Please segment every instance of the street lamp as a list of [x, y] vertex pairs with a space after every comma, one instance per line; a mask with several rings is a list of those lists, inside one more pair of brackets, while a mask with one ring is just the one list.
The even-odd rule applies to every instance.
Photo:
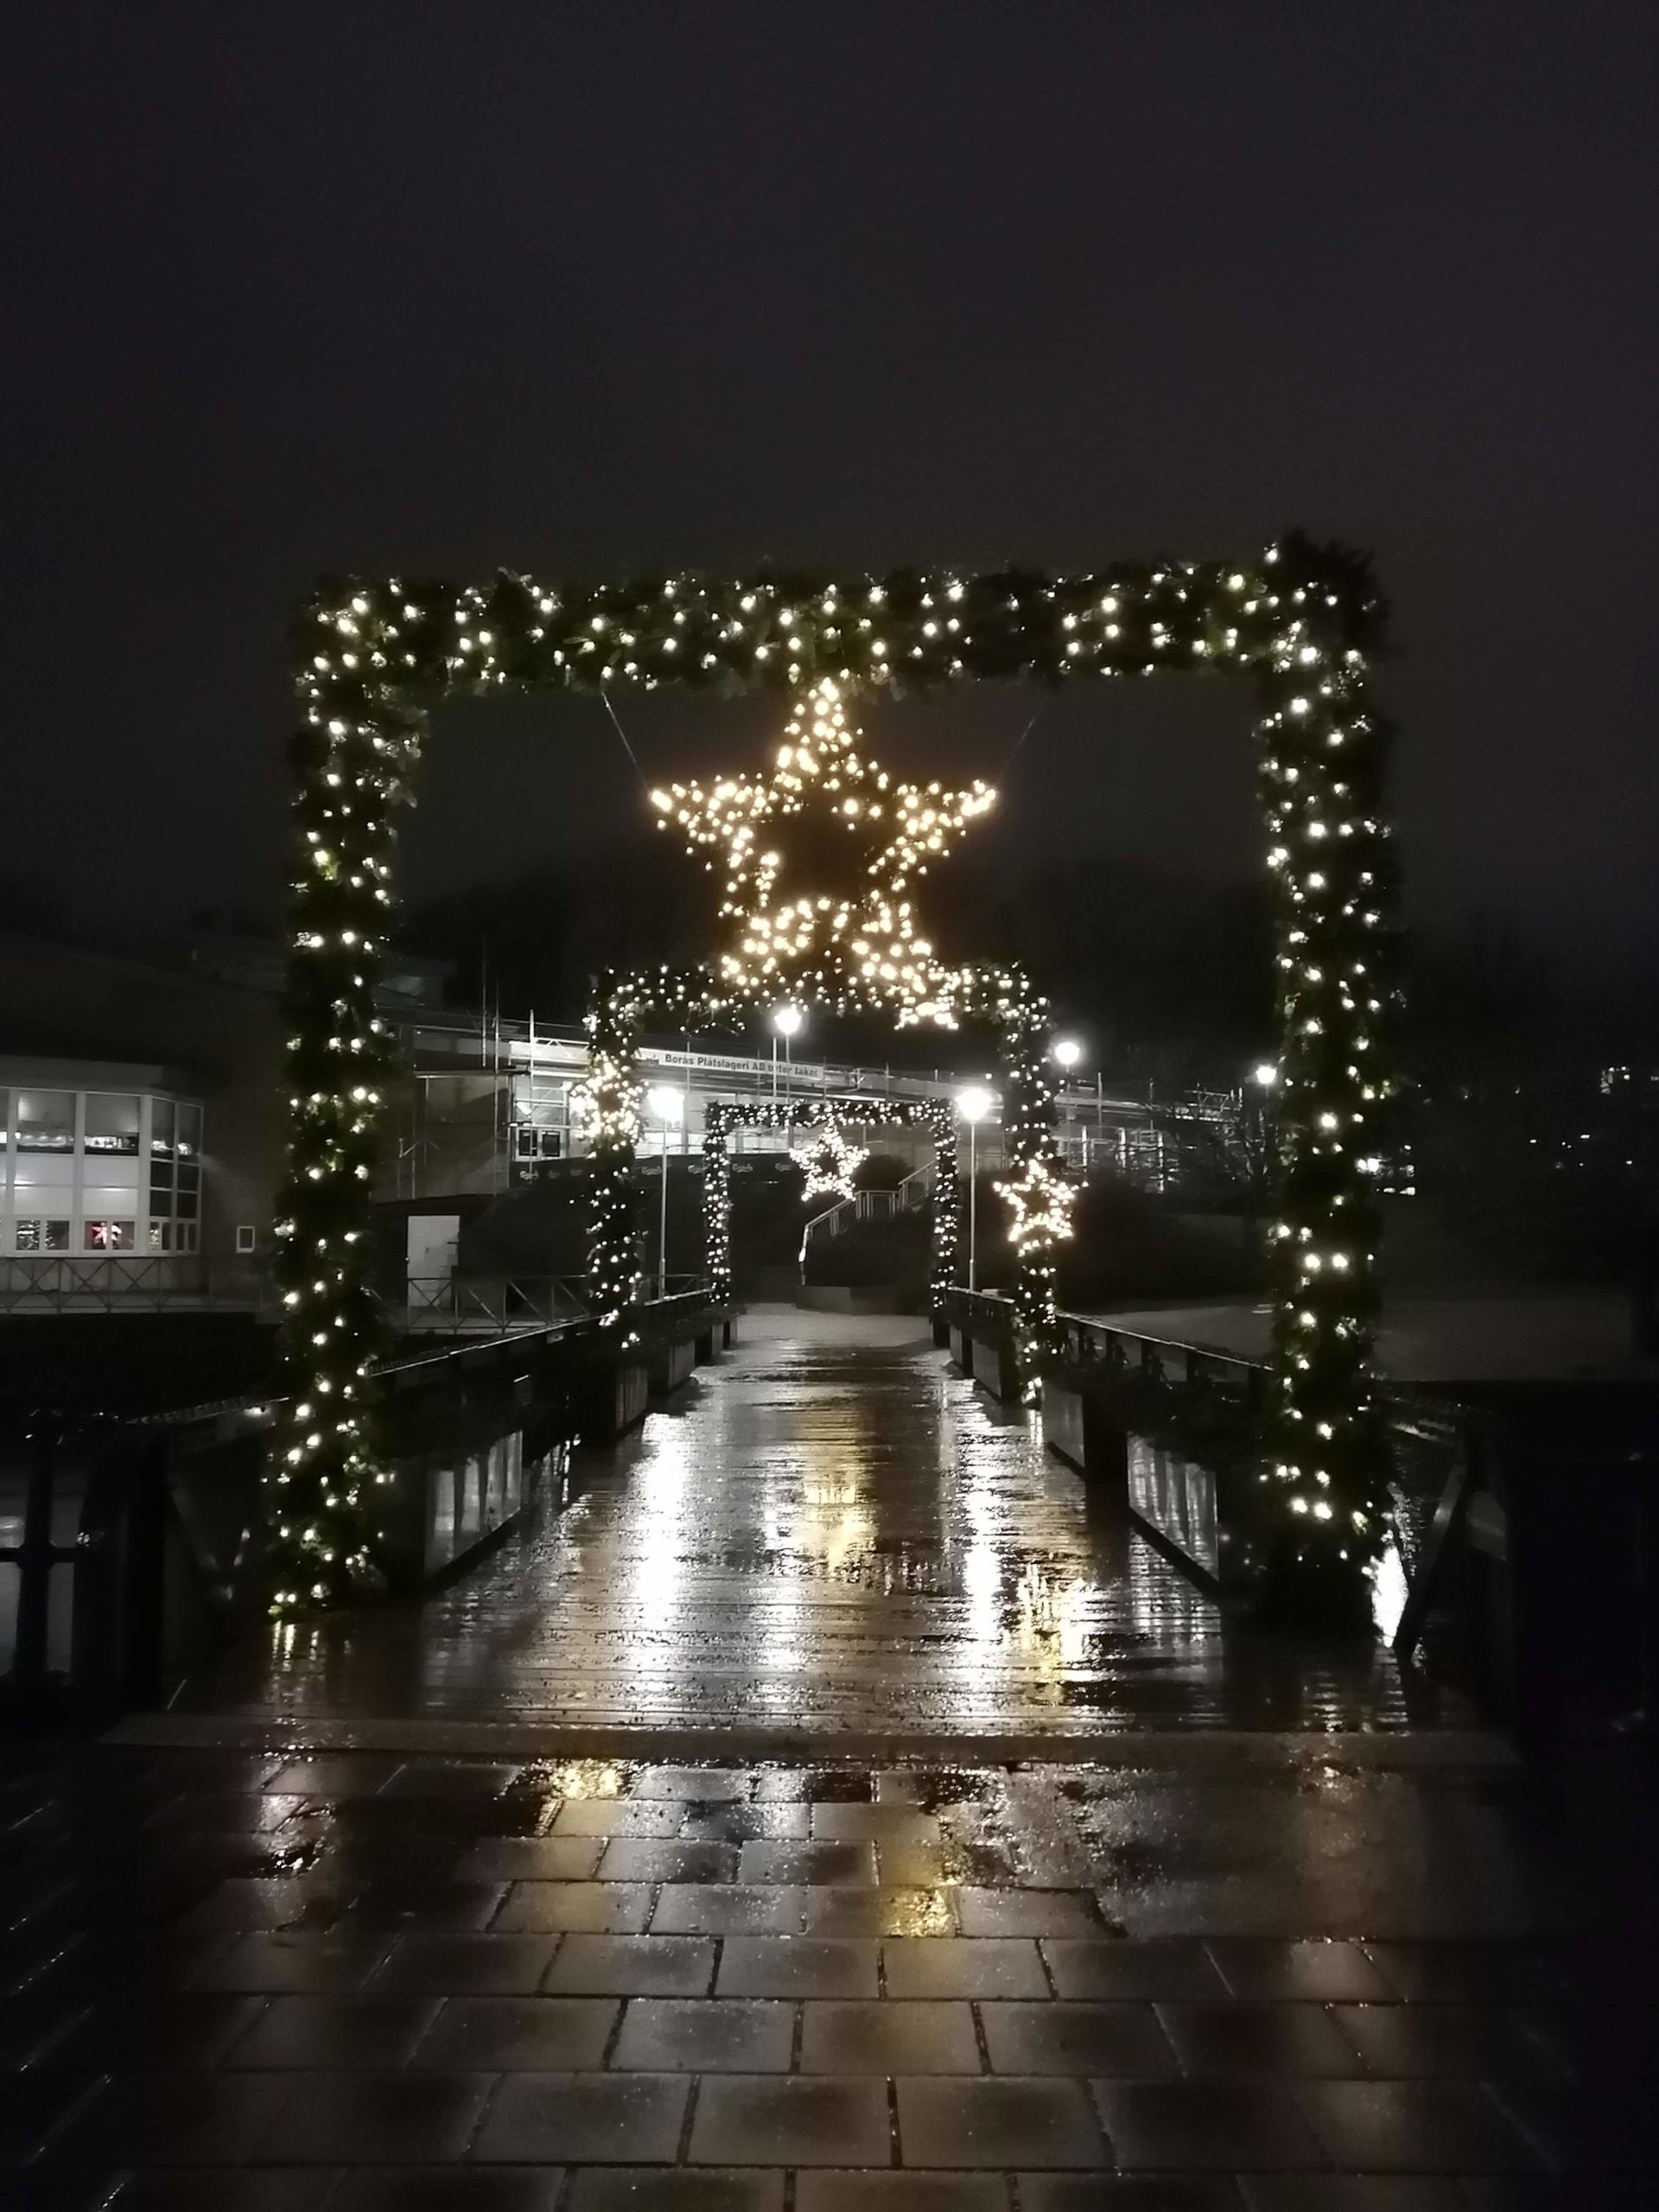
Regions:
[[1252, 1080], [1263, 1090], [1272, 1088], [1277, 1081], [1278, 1071], [1274, 1064], [1263, 1062], [1256, 1065], [1252, 1071]]
[[969, 1085], [957, 1094], [956, 1103], [957, 1112], [968, 1126], [969, 1140], [969, 1289], [971, 1294], [976, 1287], [976, 1128], [979, 1122], [988, 1117], [998, 1105], [995, 1094], [982, 1087]]
[[805, 1017], [802, 1009], [793, 1004], [785, 1003], [773, 1009], [771, 1019], [774, 1033], [772, 1043], [772, 1103], [774, 1124], [777, 1121], [779, 1108], [779, 1058], [778, 1039], [780, 1035], [785, 1041], [785, 1063], [786, 1071], [790, 1065], [793, 1038], [803, 1027]]
[[658, 1297], [667, 1296], [666, 1243], [669, 1144], [669, 1129], [682, 1120], [686, 1096], [682, 1090], [668, 1085], [657, 1085], [648, 1090], [647, 1103], [662, 1125], [658, 1269]]
[[[1061, 1037], [1054, 1040], [1051, 1047], [1051, 1056], [1061, 1071], [1063, 1090], [1065, 1078], [1071, 1075], [1083, 1057], [1084, 1048], [1080, 1041], [1071, 1037]], [[1086, 1181], [1089, 1173], [1089, 1134], [1085, 1124], [1082, 1131], [1084, 1175]], [[1097, 1106], [1096, 1135], [1100, 1117]]]

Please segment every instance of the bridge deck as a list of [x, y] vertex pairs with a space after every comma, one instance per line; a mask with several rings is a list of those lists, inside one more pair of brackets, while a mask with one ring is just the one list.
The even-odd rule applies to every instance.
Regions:
[[1223, 1632], [1217, 1610], [1043, 1446], [1034, 1420], [991, 1402], [950, 1372], [914, 1320], [832, 1317], [765, 1307], [743, 1317], [741, 1346], [617, 1452], [579, 1453], [573, 1499], [461, 1584], [423, 1604], [275, 1636], [188, 1687], [182, 1706], [226, 1718], [349, 1724], [353, 1742], [435, 1742], [433, 1725], [533, 1729], [739, 1731], [756, 1750], [846, 1738], [873, 1749], [933, 1738], [1053, 1751], [1139, 1729], [1372, 1730], [1444, 1718], [1441, 1700], [1407, 1685], [1382, 1652], [1319, 1654]]

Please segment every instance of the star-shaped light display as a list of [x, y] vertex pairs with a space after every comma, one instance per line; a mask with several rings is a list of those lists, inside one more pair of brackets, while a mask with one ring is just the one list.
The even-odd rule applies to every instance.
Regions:
[[868, 1155], [867, 1148], [850, 1145], [833, 1123], [825, 1123], [810, 1131], [805, 1142], [791, 1148], [791, 1157], [805, 1176], [804, 1199], [830, 1194], [843, 1200], [855, 1195], [855, 1173]]
[[[726, 881], [721, 912], [735, 924], [735, 943], [720, 957], [721, 980], [734, 991], [758, 995], [811, 970], [835, 976], [860, 1001], [895, 1007], [900, 1023], [929, 1019], [950, 1027], [959, 974], [939, 964], [928, 941], [917, 934], [910, 892], [912, 879], [948, 852], [968, 823], [993, 806], [995, 791], [978, 780], [962, 791], [896, 782], [859, 754], [837, 683], [825, 677], [798, 701], [769, 776], [726, 779], [711, 786], [677, 784], [652, 795], [664, 827], [678, 826], [691, 849], [722, 848]], [[800, 817], [789, 845], [814, 844], [813, 857], [826, 873], [843, 878], [842, 849], [857, 872], [853, 893], [825, 887], [778, 895], [786, 857], [779, 830]]]
[[1071, 1236], [1071, 1210], [1076, 1192], [1055, 1165], [1040, 1156], [1026, 1160], [1016, 1173], [995, 1181], [995, 1189], [1011, 1208], [1010, 1240], [1020, 1252], [1030, 1243], [1046, 1243]]

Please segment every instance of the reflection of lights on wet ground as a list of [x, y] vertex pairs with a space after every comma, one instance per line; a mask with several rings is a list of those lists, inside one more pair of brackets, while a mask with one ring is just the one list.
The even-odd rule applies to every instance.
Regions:
[[558, 1762], [535, 1762], [523, 1769], [514, 1780], [514, 1791], [545, 1792], [550, 1797], [559, 1799], [613, 1800], [621, 1797], [632, 1775], [632, 1769], [614, 1763], [598, 1759], [580, 1759]]
[[1392, 1640], [1403, 1612], [1408, 1595], [1408, 1581], [1404, 1562], [1396, 1541], [1390, 1538], [1370, 1571], [1372, 1616], [1379, 1637], [1387, 1643]]
[[[1398, 1674], [1385, 1651], [1358, 1663], [1262, 1648], [1224, 1625], [1217, 1605], [1126, 1526], [1113, 1503], [1046, 1453], [1030, 1420], [990, 1401], [911, 1341], [880, 1353], [818, 1340], [791, 1314], [769, 1339], [740, 1350], [683, 1408], [651, 1411], [642, 1430], [613, 1454], [587, 1451], [513, 1543], [424, 1604], [321, 1624], [292, 1623], [237, 1665], [238, 1704], [293, 1720], [347, 1711], [713, 1726], [741, 1721], [951, 1731], [1020, 1726], [1023, 1715], [1114, 1731], [1129, 1716], [1242, 1726], [1339, 1726], [1402, 1710]], [[614, 1792], [618, 1770], [597, 1764], [567, 1784], [572, 1796]], [[1397, 1618], [1400, 1571], [1390, 1557], [1379, 1580], [1382, 1628]]]
[[628, 1595], [641, 1603], [654, 1627], [667, 1628], [678, 1612], [685, 1576], [685, 1519], [690, 1462], [683, 1426], [658, 1423], [648, 1450], [633, 1471], [641, 1490], [643, 1510], [638, 1518], [642, 1541], [629, 1576]]

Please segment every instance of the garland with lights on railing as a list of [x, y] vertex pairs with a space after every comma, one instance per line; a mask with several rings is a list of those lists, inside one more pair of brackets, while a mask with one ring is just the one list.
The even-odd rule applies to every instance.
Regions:
[[[667, 686], [794, 692], [827, 677], [846, 692], [999, 679], [1052, 683], [1206, 670], [1252, 678], [1260, 690], [1261, 794], [1274, 850], [1281, 1040], [1275, 1103], [1281, 1161], [1268, 1489], [1283, 1508], [1274, 1563], [1287, 1587], [1351, 1580], [1381, 1537], [1370, 1347], [1376, 1288], [1376, 1168], [1391, 1079], [1384, 1042], [1392, 895], [1381, 795], [1385, 737], [1365, 690], [1382, 631], [1382, 604], [1362, 558], [1292, 535], [1256, 561], [1141, 563], [1071, 575], [904, 569], [874, 575], [660, 575], [611, 584], [546, 582], [505, 572], [482, 585], [387, 579], [325, 582], [301, 614], [294, 637], [299, 703], [289, 1039], [289, 1174], [278, 1230], [290, 1395], [269, 1502], [276, 1611], [334, 1603], [374, 1584], [382, 1468], [372, 1435], [372, 1368], [381, 1341], [366, 1232], [375, 1130], [384, 1105], [386, 1038], [374, 1012], [392, 890], [393, 823], [409, 797], [427, 711], [447, 698]], [[1024, 1192], [1034, 1220], [1047, 1211], [1041, 1175]], [[606, 1310], [626, 1310], [619, 1277]], [[632, 1150], [620, 1125], [613, 1153]]]
[[816, 1096], [791, 1100], [711, 1101], [705, 1110], [703, 1192], [706, 1270], [715, 1299], [724, 1301], [732, 1296], [728, 1132], [741, 1128], [816, 1128], [830, 1113], [838, 1123], [867, 1127], [882, 1125], [925, 1128], [933, 1136], [935, 1149], [930, 1306], [935, 1314], [943, 1313], [956, 1268], [960, 1204], [956, 1172], [957, 1120], [950, 1104], [936, 1099], [899, 1099], [855, 1095], [830, 1098]]

